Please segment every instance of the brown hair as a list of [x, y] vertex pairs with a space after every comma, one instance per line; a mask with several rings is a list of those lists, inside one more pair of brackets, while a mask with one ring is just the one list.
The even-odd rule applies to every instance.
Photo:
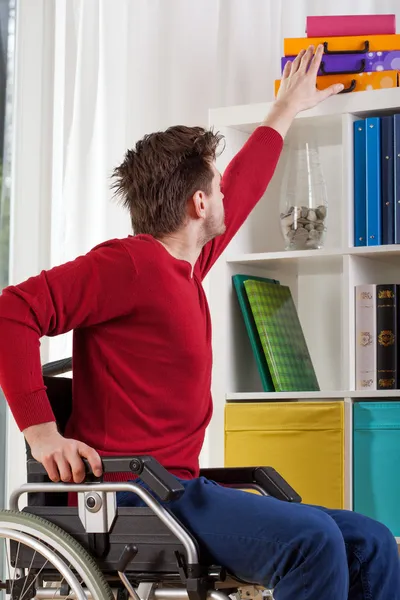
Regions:
[[112, 176], [113, 182], [112, 187], [130, 213], [134, 234], [150, 234], [155, 237], [172, 233], [178, 230], [185, 221], [187, 201], [198, 189], [210, 195], [213, 172], [210, 165], [215, 160], [222, 135], [199, 127], [174, 126], [163, 132], [158, 132], [147, 135], [136, 144], [135, 148], [127, 151], [123, 163], [115, 169]]

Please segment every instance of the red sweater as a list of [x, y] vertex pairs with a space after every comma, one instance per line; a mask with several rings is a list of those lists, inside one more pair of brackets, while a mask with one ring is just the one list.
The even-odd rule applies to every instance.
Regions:
[[191, 264], [175, 258], [151, 235], [139, 235], [108, 241], [70, 262], [43, 272], [18, 285], [6, 288], [0, 297], [0, 383], [18, 426], [22, 431], [29, 426], [54, 420], [41, 373], [39, 346], [41, 336], [55, 336], [73, 329], [73, 411], [66, 434], [95, 448], [100, 454], [117, 455], [151, 454], [173, 473], [184, 479], [198, 476], [198, 459], [212, 411], [210, 388], [212, 367], [211, 322], [202, 280], [263, 194], [273, 174], [282, 149], [282, 137], [273, 129], [260, 126], [226, 168], [222, 182], [226, 215], [226, 232], [205, 246], [191, 276]]

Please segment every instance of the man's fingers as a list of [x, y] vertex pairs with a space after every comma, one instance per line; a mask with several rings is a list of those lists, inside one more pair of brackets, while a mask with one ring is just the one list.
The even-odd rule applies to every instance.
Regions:
[[85, 465], [82, 459], [87, 459], [94, 475], [100, 477], [103, 471], [101, 459], [99, 455], [95, 450], [84, 443], [73, 440], [67, 440], [63, 439], [61, 445], [55, 450], [47, 451], [37, 458], [42, 462], [51, 481], [56, 482], [68, 482], [81, 483], [85, 477]]
[[56, 483], [60, 481], [60, 475], [55, 461], [52, 455], [43, 459], [43, 465], [51, 481], [55, 482]]
[[292, 65], [291, 61], [289, 61], [285, 64], [281, 79], [287, 79], [289, 76], [291, 72], [291, 69]]
[[101, 476], [103, 471], [102, 467], [102, 463], [99, 454], [92, 448], [81, 442], [78, 447], [78, 451], [81, 457], [86, 458], [88, 461], [95, 476], [97, 477]]
[[72, 478], [72, 475], [70, 465], [68, 461], [63, 454], [59, 453], [61, 454], [55, 455], [55, 461], [56, 461], [61, 480], [64, 482], [70, 482]]
[[307, 50], [301, 59], [298, 71], [302, 73], [306, 73], [313, 55], [314, 47], [315, 46], [309, 46]]
[[333, 95], [335, 95], [342, 91], [344, 89], [344, 85], [342, 84], [334, 84], [323, 90], [319, 91], [320, 96], [321, 100], [323, 100]]
[[315, 77], [317, 77], [321, 62], [323, 55], [323, 46], [319, 45], [311, 62], [309, 70], [310, 76]]
[[69, 453], [67, 453], [66, 457], [70, 465], [72, 472], [73, 481], [76, 483], [80, 483], [84, 480], [85, 476], [85, 466], [78, 451], [75, 446]]
[[292, 74], [296, 73], [299, 67], [301, 61], [305, 53], [305, 51], [303, 48], [294, 60], [291, 67], [291, 74]]

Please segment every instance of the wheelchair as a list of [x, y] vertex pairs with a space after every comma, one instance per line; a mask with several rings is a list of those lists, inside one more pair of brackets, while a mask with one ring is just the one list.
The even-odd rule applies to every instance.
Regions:
[[[179, 481], [150, 456], [102, 457], [103, 473], [132, 472], [132, 482], [105, 482], [103, 478], [96, 478], [85, 460], [86, 475], [84, 483], [76, 484], [51, 482], [41, 464], [33, 459], [27, 444], [27, 483], [11, 493], [9, 510], [0, 511], [0, 540], [5, 539], [3, 557], [5, 575], [1, 576], [1, 544], [0, 549], [0, 596], [12, 600], [226, 600], [233, 598], [251, 600], [268, 596], [273, 598], [273, 591], [239, 579], [205, 555], [195, 538], [168, 509], [168, 502], [180, 497], [185, 490]], [[273, 496], [283, 501], [301, 502], [301, 498], [272, 467], [202, 468], [201, 475], [220, 484]], [[72, 407], [72, 378], [59, 376], [72, 370], [72, 359], [65, 359], [44, 365], [43, 374], [48, 396], [61, 434], [64, 430]], [[133, 492], [141, 498], [146, 507], [117, 507], [116, 494], [121, 491]], [[68, 496], [71, 492], [77, 494], [77, 506], [68, 506]], [[27, 506], [19, 511], [19, 499], [27, 493]], [[145, 487], [134, 482], [137, 475], [145, 483]]]

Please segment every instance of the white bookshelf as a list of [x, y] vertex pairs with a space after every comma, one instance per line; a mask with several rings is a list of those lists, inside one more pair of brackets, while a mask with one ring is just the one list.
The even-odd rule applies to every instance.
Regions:
[[[400, 390], [366, 393], [355, 390], [354, 369], [354, 286], [363, 283], [381, 283], [400, 280], [400, 246], [389, 246], [357, 248], [353, 245], [353, 122], [358, 118], [400, 111], [400, 88], [340, 95], [329, 99], [312, 110], [301, 113], [295, 120], [285, 142], [285, 146], [300, 123], [305, 132], [312, 127], [317, 134], [321, 161], [328, 191], [328, 217], [325, 247], [321, 250], [285, 251], [279, 220], [280, 189], [284, 160], [284, 154], [264, 196], [210, 273], [208, 293], [213, 325], [213, 345], [214, 361], [212, 389], [214, 401], [214, 414], [208, 433], [211, 448], [209, 460], [212, 465], [222, 465], [224, 461], [224, 410], [226, 401], [317, 400], [344, 400], [346, 426], [345, 437], [346, 507], [352, 507], [351, 438], [352, 422], [352, 402], [366, 398], [387, 399], [400, 397]], [[236, 272], [275, 278], [290, 286], [320, 386], [321, 392], [281, 393], [264, 393], [230, 278]], [[254, 104], [215, 109], [210, 111], [209, 120], [211, 126], [225, 135], [226, 147], [218, 162], [218, 169], [223, 170], [268, 112], [269, 104]]]

